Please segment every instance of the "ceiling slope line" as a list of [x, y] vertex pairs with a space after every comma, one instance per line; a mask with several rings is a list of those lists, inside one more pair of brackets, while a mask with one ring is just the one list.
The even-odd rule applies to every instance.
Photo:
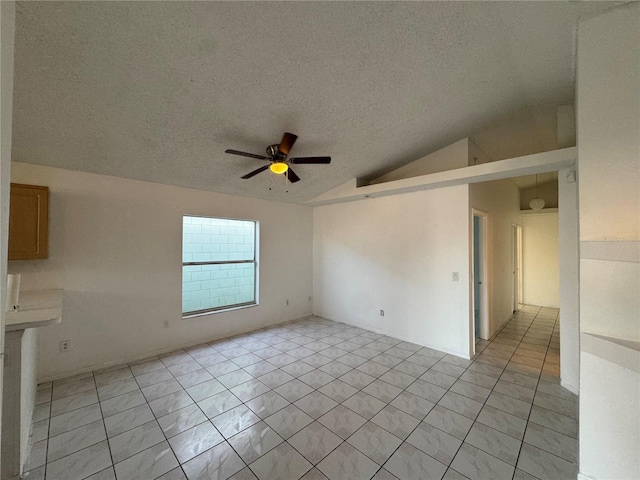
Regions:
[[482, 164], [371, 185], [361, 185], [361, 181], [355, 178], [305, 203], [310, 206], [317, 206], [413, 192], [418, 191], [473, 183], [477, 183], [534, 174], [545, 173], [555, 171], [573, 166], [577, 158], [577, 146]]

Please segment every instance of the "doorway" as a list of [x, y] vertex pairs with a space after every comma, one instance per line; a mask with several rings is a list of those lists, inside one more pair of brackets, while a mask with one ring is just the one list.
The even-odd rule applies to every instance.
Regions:
[[512, 241], [513, 285], [513, 305], [512, 310], [514, 314], [519, 309], [519, 305], [523, 303], [522, 292], [522, 225], [512, 224]]
[[473, 281], [471, 309], [473, 322], [474, 342], [474, 352], [475, 350], [475, 343], [481, 339], [488, 339], [489, 333], [488, 304], [488, 287], [487, 283], [488, 277], [487, 259], [488, 231], [488, 216], [486, 213], [472, 209], [472, 279]]

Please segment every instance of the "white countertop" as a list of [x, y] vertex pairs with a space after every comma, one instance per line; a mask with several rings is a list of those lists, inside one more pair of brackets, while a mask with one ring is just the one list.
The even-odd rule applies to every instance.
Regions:
[[57, 289], [53, 290], [26, 291], [20, 292], [19, 303], [19, 310], [7, 313], [5, 329], [7, 331], [23, 330], [29, 328], [41, 327], [59, 323], [61, 323], [63, 290]]

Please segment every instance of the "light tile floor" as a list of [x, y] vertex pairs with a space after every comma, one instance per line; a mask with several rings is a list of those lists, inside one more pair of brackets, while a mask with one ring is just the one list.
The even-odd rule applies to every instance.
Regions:
[[137, 362], [75, 376], [38, 386], [27, 479], [153, 480], [206, 479], [377, 479], [576, 479], [577, 398], [559, 385], [558, 309], [524, 306], [491, 342], [478, 341], [476, 358], [468, 360], [354, 327], [315, 317], [193, 347]]

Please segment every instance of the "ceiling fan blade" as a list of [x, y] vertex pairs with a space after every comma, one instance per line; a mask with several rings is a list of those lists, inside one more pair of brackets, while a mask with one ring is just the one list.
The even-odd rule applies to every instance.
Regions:
[[331, 157], [300, 157], [298, 158], [289, 158], [289, 162], [293, 164], [329, 164], [331, 161]]
[[263, 160], [269, 160], [266, 156], [234, 150], [232, 149], [227, 149], [224, 153], [242, 156], [252, 158]]
[[292, 183], [294, 183], [300, 181], [300, 179], [296, 173], [290, 168], [289, 167], [286, 173], [288, 180]]
[[265, 165], [241, 177], [243, 179], [248, 179], [268, 169], [269, 167], [269, 165]]
[[297, 136], [291, 133], [285, 132], [281, 141], [278, 147], [278, 151], [285, 156], [289, 155], [290, 150], [296, 141]]

